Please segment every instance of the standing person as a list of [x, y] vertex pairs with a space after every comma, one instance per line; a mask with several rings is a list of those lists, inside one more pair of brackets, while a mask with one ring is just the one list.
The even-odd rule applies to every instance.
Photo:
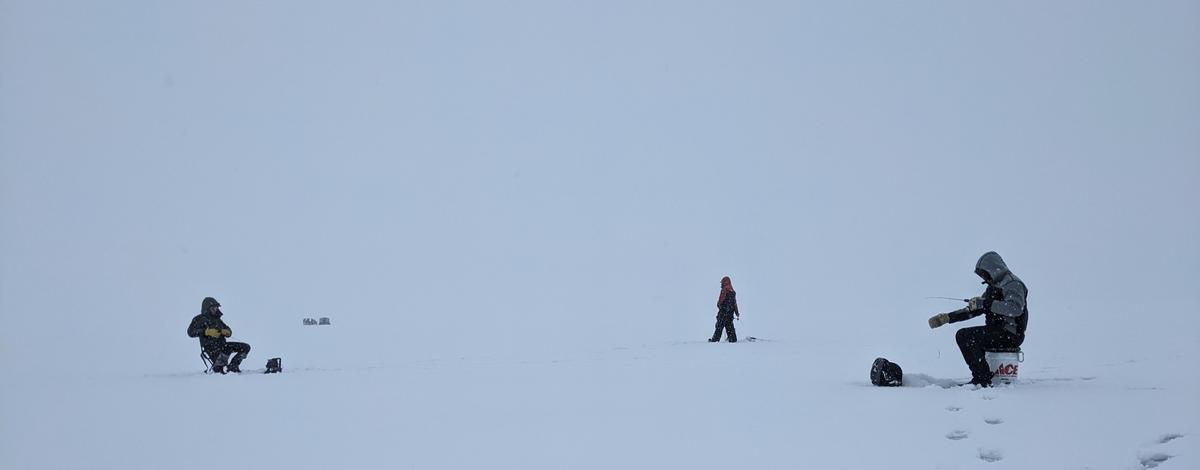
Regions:
[[1028, 320], [1027, 289], [1024, 283], [1010, 271], [1000, 256], [994, 252], [988, 252], [981, 256], [976, 265], [975, 273], [982, 278], [987, 287], [982, 295], [968, 300], [968, 307], [949, 313], [941, 313], [930, 318], [928, 322], [931, 328], [936, 328], [948, 323], [963, 321], [981, 315], [986, 315], [984, 326], [961, 328], [956, 334], [956, 341], [972, 374], [971, 384], [988, 387], [994, 375], [985, 359], [985, 350], [993, 348], [1014, 348], [1022, 345]]
[[[220, 309], [220, 304], [212, 297], [203, 298], [201, 313], [193, 318], [187, 332], [189, 337], [199, 338], [200, 343], [203, 350], [213, 362], [212, 368], [213, 372], [224, 374], [228, 372], [240, 373], [240, 364], [248, 354], [251, 348], [247, 343], [225, 341], [232, 336], [232, 331], [221, 318], [223, 314]], [[231, 359], [229, 354], [234, 354]]]
[[732, 286], [730, 277], [726, 276], [721, 279], [721, 291], [717, 303], [718, 311], [715, 332], [708, 342], [719, 342], [724, 327], [728, 342], [732, 343], [737, 342], [736, 332], [733, 321], [736, 316], [740, 320], [740, 314], [736, 300], [736, 293]]

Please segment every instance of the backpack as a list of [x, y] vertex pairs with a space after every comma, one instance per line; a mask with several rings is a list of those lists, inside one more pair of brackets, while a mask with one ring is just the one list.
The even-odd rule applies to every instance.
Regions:
[[876, 359], [871, 367], [870, 378], [872, 384], [878, 386], [898, 386], [902, 385], [902, 370], [899, 365], [881, 357]]

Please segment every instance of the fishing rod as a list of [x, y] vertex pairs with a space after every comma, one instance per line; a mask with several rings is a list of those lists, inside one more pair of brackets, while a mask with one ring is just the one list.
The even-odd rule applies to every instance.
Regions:
[[931, 297], [925, 297], [925, 299], [941, 299], [959, 301], [965, 302], [969, 302], [969, 299], [965, 299], [948, 297], [937, 296], [933, 296]]

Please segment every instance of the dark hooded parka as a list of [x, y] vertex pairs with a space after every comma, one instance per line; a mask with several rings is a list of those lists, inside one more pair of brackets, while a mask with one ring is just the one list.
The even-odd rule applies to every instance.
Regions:
[[963, 309], [950, 314], [950, 323], [971, 319], [981, 314], [985, 315], [985, 326], [994, 331], [1003, 331], [1012, 336], [1023, 338], [1028, 320], [1027, 298], [1028, 290], [1024, 283], [1010, 271], [1001, 257], [996, 252], [988, 252], [981, 256], [976, 265], [975, 273], [982, 278], [987, 287], [980, 297], [983, 301], [983, 306], [975, 310]]
[[956, 340], [972, 373], [974, 383], [990, 384], [992, 374], [985, 359], [986, 349], [1019, 347], [1023, 342], [1028, 319], [1027, 297], [1028, 291], [1024, 283], [1011, 272], [1001, 257], [996, 252], [988, 252], [981, 256], [976, 265], [975, 273], [981, 277], [987, 286], [984, 292], [979, 298], [974, 309], [966, 308], [949, 313], [949, 322], [954, 323], [985, 314], [985, 326], [960, 329], [956, 334]]
[[[225, 360], [232, 354], [232, 359], [227, 363], [236, 371], [242, 360], [248, 355], [250, 348], [249, 344], [238, 342], [230, 342], [225, 339], [232, 335], [232, 330], [221, 318], [220, 303], [211, 297], [205, 297], [202, 302], [201, 313], [192, 319], [187, 331], [188, 336], [198, 338], [202, 348], [214, 362], [214, 370], [221, 371], [219, 367], [225, 365]], [[204, 334], [209, 328], [217, 330], [219, 334], [214, 337]]]
[[192, 319], [187, 331], [189, 337], [199, 338], [202, 349], [206, 351], [218, 351], [223, 349], [226, 343], [224, 335], [214, 337], [206, 336], [205, 331], [210, 328], [218, 330], [231, 330], [225, 322], [221, 319], [222, 313], [219, 308], [221, 304], [211, 297], [203, 298], [201, 313]]

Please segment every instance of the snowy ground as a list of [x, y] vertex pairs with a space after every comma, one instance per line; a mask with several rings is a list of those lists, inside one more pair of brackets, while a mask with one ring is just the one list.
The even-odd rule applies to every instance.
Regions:
[[[871, 387], [866, 378], [872, 357], [857, 346], [810, 340], [767, 340], [714, 344], [690, 340], [614, 346], [607, 349], [568, 348], [535, 357], [458, 356], [437, 350], [422, 358], [356, 357], [352, 328], [295, 326], [281, 375], [204, 376], [198, 368], [151, 374], [122, 370], [74, 374], [67, 370], [7, 378], [2, 384], [4, 439], [0, 444], [0, 468], [211, 468], [213, 464], [239, 468], [784, 468], [1190, 469], [1200, 465], [1196, 375], [1167, 373], [1184, 358], [1168, 352], [1117, 360], [1095, 355], [1065, 359], [1050, 352], [1029, 351], [1018, 385], [991, 389], [944, 388], [939, 384], [964, 379], [965, 369], [949, 343], [939, 350], [940, 358], [919, 350], [891, 355], [906, 368], [909, 386], [893, 389]], [[259, 367], [271, 353], [258, 351], [248, 363]], [[317, 345], [343, 345], [318, 359]]]

